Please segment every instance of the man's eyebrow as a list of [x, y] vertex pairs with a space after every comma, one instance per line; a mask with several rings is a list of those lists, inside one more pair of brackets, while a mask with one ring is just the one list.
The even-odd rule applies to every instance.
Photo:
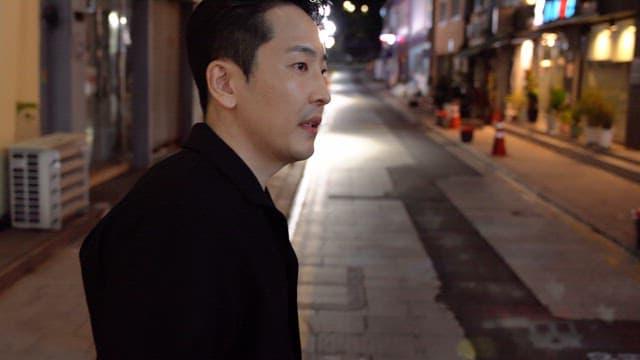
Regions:
[[[317, 58], [318, 56], [318, 52], [313, 48], [309, 46], [305, 45], [297, 45], [289, 47], [286, 51], [287, 53], [292, 52], [299, 52], [312, 57]], [[321, 58], [325, 61], [327, 61], [327, 54], [324, 51]]]

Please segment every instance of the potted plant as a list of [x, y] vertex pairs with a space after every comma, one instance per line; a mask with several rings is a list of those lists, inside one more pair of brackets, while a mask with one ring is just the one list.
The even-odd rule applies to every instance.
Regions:
[[554, 87], [550, 89], [549, 98], [549, 106], [547, 116], [547, 132], [550, 134], [554, 133], [556, 129], [558, 118], [560, 112], [566, 109], [566, 97], [567, 93], [564, 88]]
[[506, 97], [507, 106], [507, 110], [505, 112], [511, 120], [519, 120], [523, 117], [524, 111], [527, 105], [527, 100], [523, 93], [519, 91], [515, 91]]
[[570, 111], [571, 124], [570, 127], [570, 136], [572, 140], [577, 140], [581, 134], [582, 133], [582, 129], [580, 125], [582, 119], [577, 109], [577, 106], [574, 106]]
[[527, 102], [526, 100], [527, 108], [527, 118], [530, 123], [536, 122], [538, 115], [538, 97], [537, 82], [535, 77], [532, 71], [529, 69], [526, 73], [526, 90]]
[[566, 136], [570, 136], [573, 140], [578, 136], [574, 134], [578, 130], [577, 123], [580, 122], [576, 120], [573, 109], [567, 107], [557, 112], [557, 119], [561, 125], [560, 129], [562, 134]]
[[613, 124], [614, 116], [614, 112], [613, 108], [609, 103], [605, 103], [607, 109], [603, 109], [601, 130], [599, 140], [599, 145], [604, 149], [609, 149], [613, 141], [614, 131]]
[[600, 89], [591, 88], [585, 90], [577, 105], [578, 116], [582, 117], [586, 119], [585, 137], [587, 146], [591, 146], [598, 145], [606, 149], [610, 147], [613, 136], [613, 129], [614, 109], [605, 99], [603, 94]]

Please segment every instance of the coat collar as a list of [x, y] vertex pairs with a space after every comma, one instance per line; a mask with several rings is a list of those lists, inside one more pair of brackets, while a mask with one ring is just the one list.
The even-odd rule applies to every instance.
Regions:
[[268, 191], [268, 190], [263, 191], [258, 180], [253, 172], [232, 148], [228, 145], [205, 123], [201, 122], [195, 124], [192, 128], [188, 139], [184, 147], [201, 154], [215, 166], [237, 187], [239, 188], [245, 197], [255, 204], [263, 206], [275, 207]]

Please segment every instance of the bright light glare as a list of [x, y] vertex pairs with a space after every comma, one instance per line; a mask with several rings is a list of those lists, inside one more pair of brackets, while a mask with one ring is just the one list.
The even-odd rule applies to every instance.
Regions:
[[535, 26], [539, 26], [543, 24], [544, 18], [544, 12], [545, 0], [536, 0], [534, 11], [534, 16], [533, 25]]
[[614, 61], [623, 62], [628, 62], [632, 61], [634, 56], [636, 27], [632, 25], [624, 29], [620, 35], [618, 40], [617, 49], [616, 55]]
[[352, 13], [356, 10], [356, 6], [350, 1], [348, 0], [343, 2], [343, 9], [348, 12], [351, 13]]
[[549, 59], [545, 59], [540, 62], [540, 66], [544, 68], [548, 68], [551, 67], [552, 63], [553, 62]]
[[591, 56], [591, 60], [602, 61], [609, 60], [611, 56], [612, 48], [611, 32], [608, 28], [599, 32], [594, 39], [593, 48]]
[[326, 29], [319, 29], [319, 37], [321, 42], [324, 43], [329, 36], [330, 36], [327, 31]]
[[335, 44], [335, 38], [325, 29], [320, 29], [319, 32], [319, 36], [321, 43], [326, 47], [324, 48], [328, 49], [332, 48]]
[[324, 5], [320, 10], [320, 15], [326, 18], [326, 17], [330, 16], [331, 12], [331, 6], [329, 5]]
[[109, 13], [108, 17], [108, 21], [111, 27], [114, 28], [118, 28], [120, 24], [120, 17], [119, 17], [117, 12], [113, 11]]
[[365, 5], [362, 5], [360, 9], [362, 13], [368, 13], [369, 9], [368, 5], [364, 4]]
[[526, 0], [526, 4], [532, 6], [530, 5], [535, 5], [537, 1], [535, 0]]
[[557, 39], [558, 39], [558, 34], [554, 33], [543, 33], [542, 38], [542, 44], [549, 47], [554, 47]]
[[324, 42], [324, 45], [326, 49], [331, 49], [335, 44], [335, 38], [332, 36], [328, 36]]
[[325, 18], [322, 23], [323, 23], [323, 27], [327, 32], [327, 34], [331, 36], [334, 35], [337, 29], [337, 28], [336, 24], [332, 21], [328, 19]]
[[526, 40], [522, 43], [521, 48], [520, 59], [521, 63], [521, 67], [526, 70], [532, 69], [531, 68], [531, 64], [532, 64], [534, 44], [532, 40]]
[[394, 45], [396, 41], [396, 34], [384, 33], [379, 36], [380, 41], [386, 44], [390, 45]]
[[123, 17], [120, 17], [119, 21], [121, 25], [126, 25], [128, 22], [127, 18], [125, 16], [121, 16]]

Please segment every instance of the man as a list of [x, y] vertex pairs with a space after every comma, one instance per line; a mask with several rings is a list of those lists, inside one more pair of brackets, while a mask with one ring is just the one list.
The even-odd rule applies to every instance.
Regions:
[[80, 254], [83, 277], [98, 359], [301, 359], [296, 298], [298, 262], [288, 239], [286, 219], [274, 206], [265, 186], [270, 177], [287, 163], [308, 158], [312, 153], [324, 105], [331, 101], [327, 87], [325, 55], [313, 17], [320, 1], [240, 1], [204, 0], [194, 11], [187, 30], [188, 55], [205, 115], [205, 122], [195, 125], [183, 150], [153, 167], [95, 228], [84, 241]]

